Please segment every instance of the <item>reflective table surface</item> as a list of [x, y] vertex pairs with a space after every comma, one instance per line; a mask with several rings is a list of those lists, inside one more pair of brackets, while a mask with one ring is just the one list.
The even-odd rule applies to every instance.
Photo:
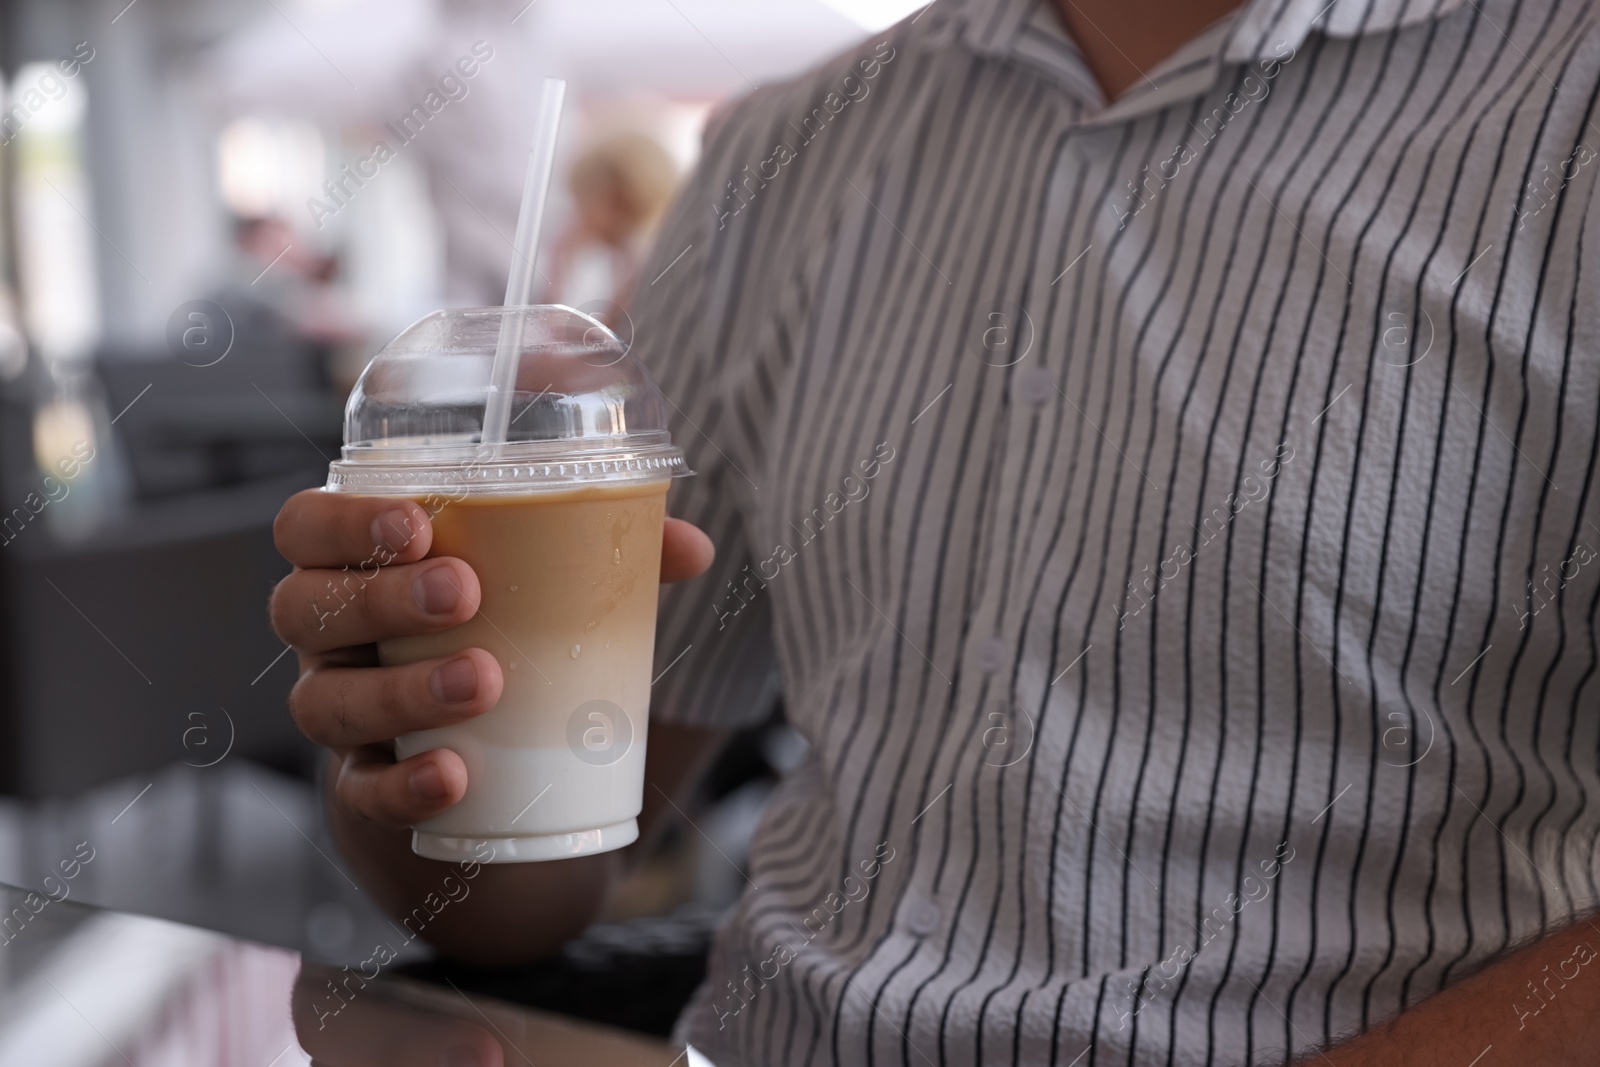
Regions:
[[699, 1058], [654, 1039], [384, 972], [381, 951], [362, 967], [333, 967], [302, 959], [298, 954], [175, 923], [81, 905], [58, 882], [33, 891], [0, 884], [0, 1067], [288, 1067], [294, 1065], [416, 1067], [489, 1067], [615, 1064], [624, 1067], [667, 1067]]

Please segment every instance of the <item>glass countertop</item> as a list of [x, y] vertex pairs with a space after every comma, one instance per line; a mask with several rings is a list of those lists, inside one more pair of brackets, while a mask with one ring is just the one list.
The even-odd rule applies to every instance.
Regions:
[[332, 967], [304, 959], [298, 954], [167, 921], [90, 907], [64, 897], [59, 882], [34, 891], [0, 884], [0, 1067], [285, 1067], [314, 1064], [330, 1067], [485, 1067], [591, 1065], [662, 1067], [705, 1061], [685, 1050], [639, 1035], [516, 1005], [476, 993], [387, 973], [381, 950], [357, 966]]

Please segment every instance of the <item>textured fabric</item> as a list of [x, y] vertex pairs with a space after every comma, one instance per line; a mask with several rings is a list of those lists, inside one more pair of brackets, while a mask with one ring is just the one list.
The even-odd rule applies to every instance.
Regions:
[[[1017, 0], [942, 1], [796, 82], [759, 89], [714, 121], [701, 164], [664, 229], [633, 313], [638, 347], [663, 383], [698, 476], [677, 486], [671, 507], [708, 529], [722, 553], [713, 572], [664, 596], [654, 714], [677, 722], [734, 725], [765, 715], [778, 688], [810, 756], [781, 786], [755, 837], [749, 888], [715, 944], [709, 979], [679, 1029], [721, 1064], [1263, 1064], [1379, 1022], [1596, 900], [1600, 505], [1596, 177], [1597, 11], [1569, 0], [1253, 2], [1108, 105], [1050, 8]], [[1508, 1026], [1538, 1002], [1505, 1006]]]

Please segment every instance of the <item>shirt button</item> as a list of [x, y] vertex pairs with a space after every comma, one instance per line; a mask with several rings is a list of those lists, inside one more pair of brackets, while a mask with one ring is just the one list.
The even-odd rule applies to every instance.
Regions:
[[1021, 403], [1034, 407], [1041, 407], [1050, 402], [1058, 395], [1053, 377], [1044, 367], [1036, 365], [1019, 370], [1014, 380], [1014, 396]]
[[976, 650], [976, 665], [985, 672], [993, 672], [999, 670], [1006, 662], [1011, 648], [1004, 639], [997, 635], [982, 641]]
[[907, 903], [904, 912], [905, 927], [911, 933], [919, 937], [925, 937], [934, 933], [939, 927], [942, 918], [940, 908], [934, 900], [924, 894], [918, 894]]

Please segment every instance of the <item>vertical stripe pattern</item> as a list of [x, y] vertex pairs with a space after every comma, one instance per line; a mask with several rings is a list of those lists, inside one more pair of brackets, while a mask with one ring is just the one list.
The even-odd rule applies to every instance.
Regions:
[[681, 1032], [725, 1067], [743, 1064], [1267, 1064], [1390, 1017], [1485, 961], [1596, 903], [1600, 834], [1600, 575], [1598, 219], [1600, 11], [1572, 0], [1254, 0], [1109, 106], [1048, 7], [1028, 0], [944, 1], [796, 81], [759, 90], [713, 121], [702, 161], [661, 235], [633, 314], [637, 347], [660, 379], [697, 475], [674, 488], [672, 510], [706, 528], [720, 550], [712, 573], [663, 594], [654, 715], [676, 722], [733, 727], [761, 719], [779, 690], [810, 755], [779, 789], [755, 839], [749, 888], [722, 932]]

